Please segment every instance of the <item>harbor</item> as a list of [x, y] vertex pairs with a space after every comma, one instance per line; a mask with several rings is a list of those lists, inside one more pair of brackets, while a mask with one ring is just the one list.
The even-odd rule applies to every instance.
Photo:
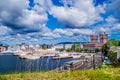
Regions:
[[[24, 56], [23, 58], [20, 58], [17, 54], [17, 56], [10, 53], [5, 54], [1, 55], [0, 56], [0, 73], [6, 73], [15, 72], [30, 71], [30, 72], [35, 71], [52, 71], [61, 72], [75, 70], [79, 69], [77, 70], [89, 69], [93, 69], [93, 54], [87, 53], [83, 53], [79, 54], [82, 56], [80, 58], [76, 58], [70, 57], [72, 58], [67, 58], [66, 56], [64, 59], [62, 55], [62, 58], [56, 59], [52, 59], [55, 57], [51, 54], [50, 54], [40, 58], [38, 57], [33, 56], [35, 57], [30, 56], [32, 55], [27, 55], [25, 59], [25, 57], [26, 56], [22, 54], [22, 56]], [[95, 60], [95, 62], [96, 68], [100, 67], [102, 63], [101, 59], [101, 55], [99, 52], [98, 54], [94, 53], [95, 57], [96, 55]], [[77, 53], [76, 55], [78, 55]]]

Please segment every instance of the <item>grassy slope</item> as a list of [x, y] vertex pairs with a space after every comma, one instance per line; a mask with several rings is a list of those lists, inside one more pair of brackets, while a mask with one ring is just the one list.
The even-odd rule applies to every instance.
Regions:
[[91, 70], [77, 71], [65, 72], [61, 73], [49, 72], [38, 72], [28, 73], [30, 72], [26, 73], [28, 72], [22, 73], [16, 73], [10, 74], [0, 75], [0, 80], [120, 80], [120, 68], [108, 68], [110, 69], [105, 69]]

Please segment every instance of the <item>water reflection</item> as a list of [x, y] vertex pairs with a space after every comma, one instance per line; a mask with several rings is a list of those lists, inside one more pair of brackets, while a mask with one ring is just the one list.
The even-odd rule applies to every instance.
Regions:
[[49, 57], [50, 58], [42, 58], [35, 60], [21, 59], [17, 56], [13, 56], [12, 54], [8, 54], [6, 55], [0, 55], [0, 73], [5, 73], [18, 72], [31, 71], [29, 72], [34, 71], [40, 71], [38, 70], [46, 71], [54, 69], [61, 66], [63, 63], [69, 61], [73, 59], [67, 59], [57, 60], [53, 60]]

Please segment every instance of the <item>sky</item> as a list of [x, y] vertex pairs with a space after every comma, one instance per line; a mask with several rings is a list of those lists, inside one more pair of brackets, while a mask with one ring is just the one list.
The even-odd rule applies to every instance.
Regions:
[[61, 42], [86, 42], [90, 41], [89, 38], [90, 35], [98, 35], [104, 32], [108, 34], [109, 39], [116, 39], [120, 40], [119, 38], [120, 36], [120, 4], [119, 6], [120, 0], [0, 0], [0, 43], [9, 45], [20, 44], [24, 42], [28, 44], [53, 44]]

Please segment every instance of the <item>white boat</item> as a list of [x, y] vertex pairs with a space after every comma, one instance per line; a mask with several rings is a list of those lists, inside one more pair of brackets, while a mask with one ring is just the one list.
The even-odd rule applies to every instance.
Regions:
[[70, 55], [67, 53], [61, 53], [63, 54], [58, 54], [59, 57], [65, 57]]
[[38, 56], [28, 55], [23, 56], [27, 59], [34, 60], [41, 58]]
[[74, 58], [80, 58], [82, 56], [80, 54], [76, 53], [71, 53], [73, 54], [69, 54]]

